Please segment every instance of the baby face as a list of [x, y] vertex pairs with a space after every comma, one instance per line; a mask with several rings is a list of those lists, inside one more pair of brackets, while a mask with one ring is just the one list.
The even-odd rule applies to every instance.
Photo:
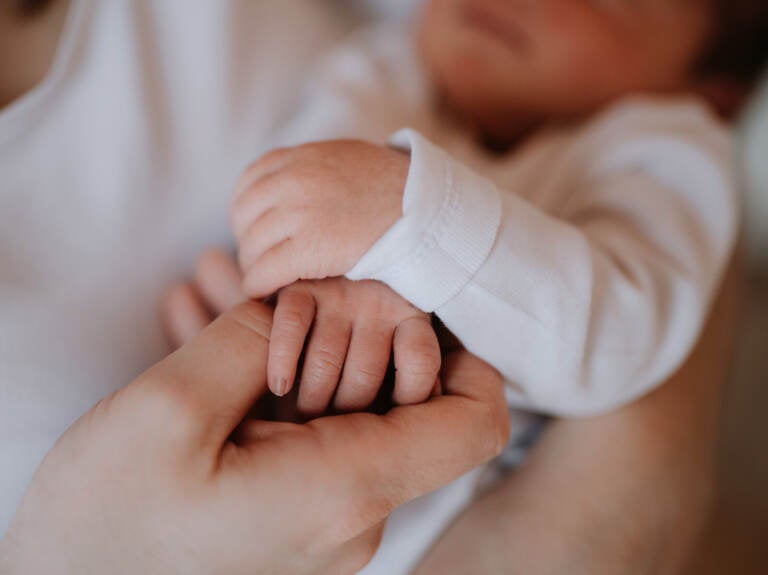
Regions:
[[587, 114], [616, 98], [632, 92], [671, 92], [688, 90], [692, 66], [708, 39], [710, 27], [710, 13], [707, 0], [428, 0], [420, 25], [420, 44], [424, 60], [440, 92], [457, 111], [489, 135], [500, 139], [512, 137], [524, 129], [546, 120], [561, 119]]

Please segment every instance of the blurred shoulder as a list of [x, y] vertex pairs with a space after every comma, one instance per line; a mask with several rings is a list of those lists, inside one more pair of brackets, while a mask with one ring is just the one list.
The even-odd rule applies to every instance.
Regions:
[[603, 152], [621, 147], [625, 144], [642, 144], [660, 146], [664, 143], [676, 142], [681, 145], [699, 149], [720, 162], [727, 164], [731, 162], [733, 133], [732, 127], [718, 116], [706, 102], [694, 96], [667, 97], [644, 95], [628, 97], [609, 105], [582, 125], [578, 131], [581, 135], [594, 143], [597, 150]]

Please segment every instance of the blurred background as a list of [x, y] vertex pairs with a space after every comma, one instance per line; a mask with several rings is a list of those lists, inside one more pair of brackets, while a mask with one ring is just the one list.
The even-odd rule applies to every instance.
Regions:
[[768, 572], [768, 76], [761, 89], [755, 96], [752, 106], [742, 119], [738, 134], [739, 156], [741, 161], [746, 196], [745, 217], [745, 245], [747, 273], [738, 346], [731, 373], [730, 388], [725, 409], [725, 424], [719, 448], [718, 474], [719, 482], [717, 505], [690, 571], [690, 575], [761, 575]]

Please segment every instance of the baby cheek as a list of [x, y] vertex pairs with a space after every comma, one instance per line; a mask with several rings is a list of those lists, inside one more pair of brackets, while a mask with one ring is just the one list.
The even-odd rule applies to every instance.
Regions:
[[585, 108], [603, 105], [606, 100], [614, 98], [634, 89], [641, 88], [643, 83], [643, 67], [641, 53], [624, 42], [618, 42], [610, 35], [595, 34], [589, 37], [580, 37], [572, 38], [562, 44], [559, 53], [553, 53], [551, 60], [551, 75], [553, 88], [569, 94], [575, 104]]
[[600, 86], [605, 80], [614, 81], [627, 71], [636, 68], [636, 41], [628, 27], [616, 15], [585, 0], [546, 0], [541, 6], [535, 17], [531, 19], [532, 35], [535, 39], [535, 56], [542, 68], [541, 72], [560, 79], [564, 83], [579, 92], [588, 90], [584, 83], [593, 86]]

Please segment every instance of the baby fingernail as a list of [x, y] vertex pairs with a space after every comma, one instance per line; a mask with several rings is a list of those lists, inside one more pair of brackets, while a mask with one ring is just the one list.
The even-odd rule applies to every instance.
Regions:
[[273, 387], [275, 395], [281, 397], [285, 395], [288, 391], [289, 384], [287, 378], [280, 378], [277, 382]]

